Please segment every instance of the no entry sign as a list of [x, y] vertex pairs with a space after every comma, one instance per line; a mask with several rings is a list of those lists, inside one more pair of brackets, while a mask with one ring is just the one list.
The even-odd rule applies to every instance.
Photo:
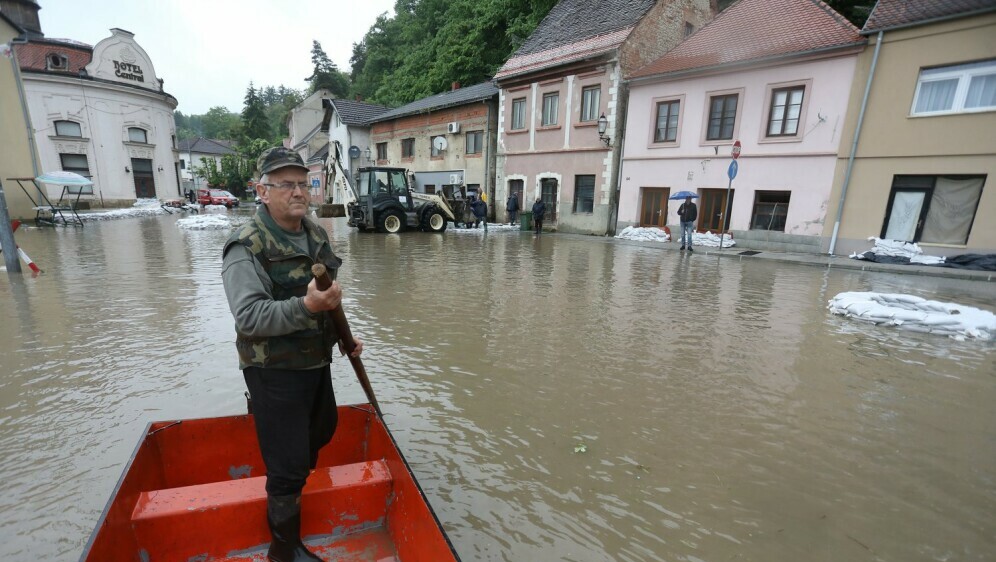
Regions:
[[733, 144], [732, 151], [732, 157], [735, 161], [738, 158], [741, 152], [741, 144], [739, 140], [738, 140]]

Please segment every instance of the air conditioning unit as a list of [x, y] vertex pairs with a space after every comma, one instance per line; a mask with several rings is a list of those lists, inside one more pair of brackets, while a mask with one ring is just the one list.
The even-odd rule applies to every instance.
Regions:
[[449, 179], [449, 184], [452, 185], [458, 185], [462, 184], [462, 178], [460, 174], [450, 174]]
[[460, 132], [460, 123], [456, 122], [452, 122], [448, 123], [447, 128], [448, 133], [454, 134]]

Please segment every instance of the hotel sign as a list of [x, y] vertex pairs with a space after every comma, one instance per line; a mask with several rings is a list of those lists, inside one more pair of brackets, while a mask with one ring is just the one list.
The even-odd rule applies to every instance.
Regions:
[[144, 76], [140, 66], [132, 63], [124, 62], [113, 60], [113, 63], [115, 71], [115, 76], [123, 79], [136, 81], [139, 82], [144, 82]]

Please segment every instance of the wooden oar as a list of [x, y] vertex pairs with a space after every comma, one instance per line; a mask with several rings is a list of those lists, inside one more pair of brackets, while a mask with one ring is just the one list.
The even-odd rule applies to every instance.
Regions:
[[[371, 386], [361, 359], [350, 354], [355, 350], [356, 344], [350, 329], [341, 304], [336, 308], [328, 313], [342, 342], [342, 346], [349, 358], [357, 378], [361, 385], [369, 402], [374, 408], [379, 417], [383, 419], [382, 413]], [[331, 286], [333, 279], [329, 274], [326, 267], [322, 264], [314, 264], [312, 268], [312, 273], [316, 280], [317, 287], [321, 290], [326, 290]]]

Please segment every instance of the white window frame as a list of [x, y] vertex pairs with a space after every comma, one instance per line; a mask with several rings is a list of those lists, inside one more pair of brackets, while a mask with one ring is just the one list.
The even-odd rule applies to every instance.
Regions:
[[[59, 136], [67, 138], [83, 138], [82, 125], [78, 122], [67, 120], [57, 120], [53, 122], [53, 127], [55, 131], [55, 136]], [[63, 123], [74, 125], [80, 129], [80, 135], [70, 135], [64, 134], [59, 132], [59, 125]]]
[[[142, 128], [138, 127], [128, 127], [127, 129], [128, 141], [133, 143], [148, 144], [148, 131]], [[132, 131], [141, 131], [144, 140], [136, 140], [132, 138]]]
[[[559, 103], [559, 91], [553, 91], [551, 92], [546, 92], [542, 94], [541, 126], [546, 127], [554, 127], [558, 125]], [[551, 111], [548, 111], [548, 100], [556, 100], [551, 105]]]
[[[512, 99], [511, 112], [512, 116], [511, 125], [511, 130], [522, 130], [526, 128], [526, 97]], [[519, 111], [517, 111], [517, 106], [519, 107]]]
[[587, 86], [583, 86], [581, 90], [581, 106], [580, 110], [579, 121], [583, 123], [597, 121], [600, 113], [600, 102], [601, 84]]
[[[996, 59], [991, 60], [940, 67], [921, 69], [918, 78], [916, 89], [910, 111], [910, 116], [927, 116], [990, 111], [996, 110], [996, 106], [989, 106], [977, 108], [964, 108], [972, 78], [976, 77], [996, 74]], [[937, 111], [916, 111], [923, 84], [953, 79], [958, 79], [958, 83], [951, 108]]]
[[466, 135], [465, 154], [472, 155], [480, 155], [483, 151], [483, 130], [479, 130], [475, 131], [468, 131]]

